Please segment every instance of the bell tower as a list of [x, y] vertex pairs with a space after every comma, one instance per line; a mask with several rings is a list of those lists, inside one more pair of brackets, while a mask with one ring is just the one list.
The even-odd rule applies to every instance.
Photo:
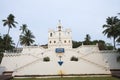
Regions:
[[72, 49], [72, 43], [71, 30], [70, 29], [66, 29], [64, 30], [62, 26], [60, 19], [57, 26], [57, 30], [49, 29], [48, 34], [48, 47], [49, 49], [62, 48], [66, 48], [64, 49], [68, 48], [66, 49]]
[[61, 31], [62, 29], [61, 20], [59, 20], [58, 27], [58, 31]]

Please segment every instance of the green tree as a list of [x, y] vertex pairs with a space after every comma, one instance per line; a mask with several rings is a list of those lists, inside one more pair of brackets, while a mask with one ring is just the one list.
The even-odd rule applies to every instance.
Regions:
[[90, 35], [88, 34], [86, 34], [85, 41], [83, 41], [83, 44], [86, 45], [90, 45], [91, 43], [90, 39], [91, 39]]
[[[11, 37], [6, 35], [2, 35], [4, 36], [0, 35], [0, 63], [1, 63], [3, 56], [3, 52], [4, 54], [5, 50], [10, 51], [12, 51], [14, 47], [14, 44]], [[6, 38], [8, 38], [7, 47], [5, 46]]]
[[27, 30], [27, 25], [26, 24], [22, 24], [24, 25], [20, 26], [20, 30], [22, 31], [21, 34], [24, 34], [28, 29]]
[[[118, 33], [118, 37], [116, 41], [118, 42], [118, 45], [120, 45], [120, 20], [117, 26]], [[120, 52], [120, 48], [118, 48], [118, 52]], [[117, 14], [120, 15], [120, 13]]]
[[3, 39], [1, 35], [0, 36], [0, 53], [4, 52], [5, 46], [5, 41]]
[[106, 49], [109, 50], [113, 50], [113, 48], [112, 44], [108, 43], [106, 43]]
[[0, 34], [0, 64], [1, 62], [3, 57], [4, 47], [2, 36]]
[[[20, 27], [21, 34], [19, 35], [25, 34], [23, 33], [27, 32], [28, 28], [27, 30], [27, 26], [28, 25], [24, 24], [21, 26]], [[20, 37], [17, 43], [16, 48], [17, 48], [20, 40]]]
[[91, 42], [93, 45], [99, 44], [98, 45], [99, 50], [106, 50], [106, 46], [105, 41], [101, 40], [95, 40]]
[[99, 43], [99, 41], [98, 40], [94, 40], [90, 43], [93, 45], [95, 45]]
[[20, 44], [22, 45], [29, 46], [34, 42], [33, 38], [35, 38], [31, 31], [29, 30], [27, 30], [24, 34], [20, 35]]
[[[0, 64], [3, 57], [3, 52], [4, 54], [5, 50], [10, 51], [12, 51], [14, 47], [14, 44], [11, 37], [7, 35], [3, 35], [2, 37], [0, 34]], [[5, 42], [6, 38], [8, 38], [8, 43], [6, 48], [5, 44], [6, 40]]]
[[[9, 50], [13, 50], [14, 46], [14, 44], [12, 40], [12, 37], [11, 37], [6, 34], [7, 35], [0, 36], [0, 52], [4, 52], [6, 50], [11, 51]], [[7, 48], [5, 45], [6, 40], [5, 42], [6, 38], [8, 38], [7, 44]]]
[[116, 47], [115, 43], [116, 45], [115, 41], [118, 36], [117, 26], [119, 21], [120, 21], [116, 16], [114, 17], [108, 17], [106, 20], [106, 24], [103, 25], [103, 29], [104, 27], [105, 29], [103, 32], [104, 35], [107, 35], [108, 39], [109, 38], [113, 37], [114, 49], [116, 49]]
[[7, 46], [8, 42], [7, 44], [8, 41], [9, 33], [11, 28], [14, 27], [16, 27], [15, 23], [16, 24], [18, 23], [14, 20], [15, 16], [13, 14], [9, 14], [7, 18], [8, 19], [1, 20], [4, 22], [3, 25], [4, 26], [6, 26], [7, 24], [8, 28], [7, 37], [5, 41], [7, 42], [5, 44], [7, 48], [8, 44]]
[[76, 41], [72, 41], [72, 47], [75, 48], [76, 48], [82, 45], [82, 42], [78, 41], [80, 42]]
[[3, 46], [5, 44], [5, 40], [8, 39], [7, 42], [7, 46], [8, 47], [4, 46], [4, 49], [9, 51], [13, 50], [15, 44], [13, 43], [12, 38], [11, 36], [10, 38], [10, 36], [6, 34], [7, 35], [3, 35]]
[[117, 33], [118, 38], [117, 36], [117, 42], [120, 43], [120, 20], [117, 25], [117, 31], [118, 35]]

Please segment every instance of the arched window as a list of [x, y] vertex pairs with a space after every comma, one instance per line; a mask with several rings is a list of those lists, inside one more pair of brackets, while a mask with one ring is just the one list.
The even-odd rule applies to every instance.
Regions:
[[68, 36], [70, 33], [71, 32], [68, 32]]
[[64, 43], [66, 43], [66, 40], [64, 40]]
[[50, 37], [52, 37], [52, 33], [50, 33]]
[[69, 42], [70, 44], [70, 39]]
[[56, 43], [56, 41], [53, 42]]

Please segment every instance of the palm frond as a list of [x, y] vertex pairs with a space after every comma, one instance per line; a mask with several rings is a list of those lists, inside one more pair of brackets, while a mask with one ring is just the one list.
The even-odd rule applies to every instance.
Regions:
[[16, 26], [13, 22], [11, 25], [16, 28]]
[[9, 23], [5, 22], [4, 21], [3, 26], [5, 26]]
[[14, 21], [14, 23], [18, 24], [18, 22]]
[[112, 26], [104, 24], [103, 27], [104, 29], [105, 27], [108, 28]]
[[20, 40], [21, 45], [29, 46], [30, 45], [34, 42], [33, 38], [35, 38], [31, 31], [29, 30], [28, 30], [23, 34], [21, 35]]
[[3, 20], [1, 21], [6, 22], [8, 20]]

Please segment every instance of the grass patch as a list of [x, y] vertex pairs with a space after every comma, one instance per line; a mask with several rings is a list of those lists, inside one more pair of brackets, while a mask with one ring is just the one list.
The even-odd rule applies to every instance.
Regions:
[[17, 79], [19, 78], [12, 79], [15, 80], [120, 80], [120, 79], [113, 77], [65, 77], [63, 78], [23, 78]]

